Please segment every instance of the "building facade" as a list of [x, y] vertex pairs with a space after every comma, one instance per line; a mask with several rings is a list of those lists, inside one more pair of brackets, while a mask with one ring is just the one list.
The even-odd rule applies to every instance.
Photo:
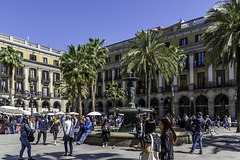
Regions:
[[0, 96], [4, 97], [0, 105], [9, 105], [9, 100], [15, 100], [15, 106], [21, 109], [27, 110], [31, 111], [31, 105], [30, 101], [24, 99], [23, 95], [25, 91], [34, 92], [36, 93], [41, 92], [42, 94], [42, 99], [34, 101], [33, 110], [35, 112], [58, 111], [67, 111], [65, 106], [67, 102], [66, 100], [62, 100], [58, 93], [59, 93], [59, 81], [61, 78], [61, 74], [59, 64], [59, 59], [63, 52], [49, 47], [48, 47], [25, 40], [8, 35], [0, 33], [0, 49], [5, 50], [8, 46], [12, 46], [23, 58], [23, 66], [19, 68], [13, 70], [14, 74], [14, 82], [12, 85], [12, 89], [13, 97], [9, 97], [10, 86], [9, 75], [9, 70], [0, 63]]
[[[166, 44], [166, 46], [173, 45], [178, 46], [183, 50], [182, 54], [186, 54], [187, 58], [185, 61], [186, 65], [182, 73], [178, 76], [174, 78], [174, 89], [175, 91], [174, 104], [176, 115], [182, 116], [184, 113], [191, 114], [201, 111], [204, 115], [208, 115], [213, 119], [218, 115], [222, 116], [231, 114], [232, 118], [236, 119], [236, 68], [235, 64], [224, 67], [221, 64], [217, 67], [211, 65], [208, 69], [204, 64], [204, 57], [206, 49], [200, 41], [201, 35], [204, 33], [208, 26], [204, 22], [205, 18], [201, 17], [185, 22], [180, 22], [166, 28], [160, 27], [156, 27], [162, 35], [162, 42]], [[106, 65], [103, 70], [99, 70], [98, 75], [98, 83], [96, 97], [96, 110], [107, 113], [110, 107], [112, 107], [112, 102], [103, 97], [103, 93], [107, 86], [113, 81], [117, 81], [119, 85], [125, 90], [126, 88], [126, 83], [121, 80], [121, 67], [120, 60], [129, 50], [129, 40], [123, 41], [107, 46], [109, 50], [109, 58], [106, 59]], [[160, 72], [157, 79], [151, 79], [151, 107], [155, 108], [155, 109], [160, 116], [163, 116], [171, 110], [170, 93], [170, 87], [161, 76]], [[142, 80], [134, 83], [137, 93], [135, 101], [136, 106], [146, 106], [146, 82], [143, 76]], [[85, 114], [91, 110], [91, 99], [89, 95], [89, 99], [83, 101]], [[126, 100], [118, 102], [117, 106], [125, 106]]]

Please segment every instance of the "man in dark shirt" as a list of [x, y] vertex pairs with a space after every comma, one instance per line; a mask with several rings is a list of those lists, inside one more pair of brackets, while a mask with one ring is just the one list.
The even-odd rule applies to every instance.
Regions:
[[136, 126], [137, 135], [140, 141], [141, 147], [145, 146], [144, 145], [144, 140], [143, 142], [144, 134], [144, 128], [143, 119], [140, 118]]
[[43, 134], [43, 144], [46, 145], [47, 133], [48, 128], [48, 124], [47, 119], [46, 119], [44, 114], [42, 114], [41, 118], [38, 119], [38, 138], [36, 143], [37, 145], [41, 137], [41, 134]]
[[202, 155], [202, 139], [204, 132], [205, 121], [202, 117], [202, 113], [200, 112], [199, 111], [197, 115], [198, 117], [196, 121], [195, 119], [195, 131], [196, 131], [194, 136], [192, 148], [190, 152], [191, 153], [193, 153], [195, 149], [197, 143], [199, 140], [199, 144], [200, 150], [198, 154]]

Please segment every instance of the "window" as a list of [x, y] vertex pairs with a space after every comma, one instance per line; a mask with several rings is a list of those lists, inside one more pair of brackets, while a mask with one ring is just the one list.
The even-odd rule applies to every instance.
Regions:
[[106, 71], [106, 80], [110, 80], [111, 78], [111, 70], [107, 70], [109, 71]]
[[36, 83], [34, 83], [30, 85], [30, 92], [32, 93], [36, 93]]
[[199, 73], [197, 73], [197, 85], [199, 89], [203, 89], [205, 86], [205, 73], [203, 72]]
[[101, 77], [101, 72], [98, 72], [97, 78], [99, 82], [100, 81], [102, 76]]
[[45, 80], [49, 80], [49, 72], [47, 71], [42, 71], [42, 79]]
[[23, 67], [18, 67], [20, 68], [16, 68], [16, 75], [19, 76], [23, 76]]
[[187, 85], [187, 75], [180, 75], [180, 85], [181, 89], [187, 89], [188, 88]]
[[1, 65], [1, 73], [3, 73], [7, 74], [7, 69], [2, 63]]
[[204, 58], [205, 52], [198, 52], [200, 53], [195, 53], [195, 67], [199, 67], [204, 66]]
[[48, 59], [44, 57], [43, 58], [43, 63], [47, 63], [46, 64], [48, 63]]
[[165, 42], [165, 46], [169, 48], [170, 46], [170, 42]]
[[185, 65], [184, 69], [188, 69], [189, 67], [189, 55], [185, 55], [188, 57], [185, 59], [184, 58]]
[[188, 38], [187, 37], [185, 38], [180, 39], [180, 43], [179, 44], [180, 46], [184, 46], [188, 44]]
[[198, 34], [196, 35], [195, 36], [195, 42], [200, 42], [202, 34]]
[[19, 51], [18, 50], [18, 54], [22, 57], [23, 57], [23, 52]]
[[47, 97], [49, 92], [49, 88], [45, 87], [43, 87], [43, 91], [42, 95], [43, 97]]
[[121, 60], [121, 54], [115, 56], [115, 60], [117, 61]]
[[1, 82], [1, 91], [7, 92], [7, 87], [8, 89], [7, 84], [7, 79], [2, 79]]
[[16, 81], [16, 85], [15, 83], [16, 87], [16, 92], [18, 93], [22, 93], [23, 91], [23, 82], [21, 81]]
[[59, 64], [58, 60], [54, 60], [54, 62], [53, 60], [54, 66], [59, 66]]
[[57, 90], [56, 88], [54, 91], [54, 97], [60, 97], [59, 92], [58, 88]]
[[110, 57], [109, 57], [107, 58], [106, 59], [106, 63], [110, 63]]
[[101, 96], [102, 94], [102, 87], [100, 86], [98, 86], [98, 96]]
[[121, 78], [120, 73], [120, 68], [117, 68], [115, 71], [115, 75], [116, 79], [120, 79]]
[[30, 60], [36, 61], [36, 55], [30, 54]]
[[36, 78], [36, 69], [32, 68], [30, 68], [30, 78]]
[[60, 80], [60, 74], [58, 73], [54, 73], [54, 80], [55, 82]]
[[225, 82], [225, 70], [218, 70], [217, 73], [217, 86], [224, 86]]

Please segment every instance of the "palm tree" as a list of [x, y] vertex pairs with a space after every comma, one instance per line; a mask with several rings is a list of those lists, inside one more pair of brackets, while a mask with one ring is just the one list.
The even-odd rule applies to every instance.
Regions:
[[[78, 106], [79, 114], [82, 115], [82, 92], [83, 84], [86, 83], [89, 78], [93, 76], [89, 70], [93, 70], [93, 67], [87, 63], [86, 59], [87, 51], [86, 47], [79, 44], [76, 50], [74, 45], [67, 46], [69, 47], [69, 52], [66, 52], [61, 58], [61, 70], [63, 74], [63, 76], [66, 80], [70, 80], [71, 79], [75, 86], [73, 86], [74, 89], [76, 85], [77, 86], [78, 96]], [[76, 92], [71, 92], [74, 93]]]
[[90, 43], [88, 43], [85, 45], [87, 49], [87, 60], [90, 66], [91, 64], [94, 70], [90, 70], [90, 72], [94, 72], [93, 74], [89, 74], [94, 76], [89, 78], [91, 79], [89, 81], [91, 85], [92, 107], [92, 111], [95, 111], [95, 96], [97, 84], [97, 71], [98, 69], [102, 69], [105, 65], [106, 61], [106, 59], [108, 56], [109, 51], [108, 50], [106, 47], [102, 47], [102, 46], [105, 41], [105, 40], [100, 41], [100, 38], [95, 39], [91, 38], [89, 38]]
[[175, 71], [173, 72], [169, 72], [168, 77], [163, 77], [163, 79], [167, 79], [169, 81], [167, 82], [171, 84], [171, 106], [172, 110], [171, 111], [171, 115], [175, 116], [175, 112], [174, 99], [174, 86], [173, 82], [174, 76], [178, 76], [182, 70], [183, 70], [185, 66], [185, 62], [183, 61], [188, 57], [184, 54], [182, 54], [180, 53], [184, 50], [178, 49], [180, 48], [172, 45], [169, 48], [170, 52], [171, 50], [173, 60], [175, 61], [177, 65], [176, 67], [177, 67]]
[[151, 78], [157, 77], [157, 74], [159, 70], [164, 77], [168, 77], [169, 73], [171, 73], [175, 71], [177, 67], [176, 61], [172, 61], [172, 57], [171, 53], [167, 47], [165, 47], [165, 44], [160, 42], [160, 35], [158, 31], [154, 30], [148, 30], [146, 31], [142, 30], [142, 32], [137, 32], [136, 35], [135, 33], [136, 37], [133, 41], [130, 42], [132, 43], [130, 51], [123, 58], [121, 62], [123, 67], [122, 73], [125, 77], [126, 76], [128, 72], [135, 72], [137, 76], [141, 77], [145, 77], [146, 73], [147, 75], [147, 107], [150, 108], [150, 84]]
[[11, 97], [10, 105], [11, 105], [15, 104], [13, 103], [14, 99], [12, 93], [12, 85], [14, 81], [14, 67], [15, 69], [21, 67], [22, 65], [23, 58], [21, 56], [18, 52], [18, 51], [13, 49], [13, 47], [9, 46], [6, 47], [8, 48], [4, 51], [0, 52], [0, 63], [4, 66], [9, 69], [10, 88], [10, 99]]
[[207, 67], [211, 64], [215, 65], [219, 65], [220, 60], [224, 66], [228, 66], [230, 62], [230, 65], [234, 60], [237, 64], [237, 132], [240, 132], [240, 41], [239, 43], [240, 37], [240, 0], [226, 0], [224, 1], [220, 1], [212, 8], [208, 11], [206, 15], [206, 19], [205, 23], [209, 25], [206, 31], [202, 37], [203, 44], [206, 46], [206, 50], [205, 63]]

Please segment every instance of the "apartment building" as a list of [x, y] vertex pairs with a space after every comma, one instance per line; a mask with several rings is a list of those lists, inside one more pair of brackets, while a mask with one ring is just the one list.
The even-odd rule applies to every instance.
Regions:
[[[23, 95], [25, 91], [31, 92], [36, 94], [41, 92], [42, 96], [41, 100], [36, 100], [33, 106], [34, 112], [57, 111], [67, 111], [65, 106], [67, 102], [66, 100], [62, 100], [59, 94], [59, 81], [61, 78], [61, 73], [59, 65], [59, 59], [62, 54], [62, 51], [58, 50], [38, 44], [32, 42], [8, 35], [0, 33], [0, 49], [5, 50], [8, 46], [12, 46], [23, 58], [23, 66], [14, 70], [14, 82], [12, 85], [12, 89], [13, 97], [11, 97], [15, 102], [15, 106], [22, 109], [31, 111], [31, 105], [30, 101], [24, 99]], [[1, 64], [0, 65], [0, 96], [4, 98], [0, 105], [9, 105], [9, 100], [11, 100], [9, 96], [10, 86], [9, 76], [8, 69]]]
[[[235, 64], [225, 67], [221, 66], [221, 61], [219, 67], [211, 66], [207, 68], [204, 64], [204, 58], [206, 49], [200, 41], [201, 35], [204, 33], [208, 26], [204, 22], [205, 18], [202, 17], [185, 22], [182, 21], [168, 27], [164, 28], [162, 26], [156, 27], [162, 35], [162, 42], [168, 46], [172, 45], [179, 46], [188, 57], [185, 61], [186, 65], [182, 73], [178, 76], [174, 78], [174, 88], [175, 92], [174, 105], [176, 114], [181, 116], [185, 113], [195, 113], [201, 111], [205, 115], [209, 114], [211, 118], [215, 118], [218, 115], [223, 116], [226, 114], [231, 114], [234, 120], [236, 116], [236, 68]], [[109, 108], [113, 106], [111, 101], [103, 97], [103, 93], [107, 86], [113, 81], [117, 81], [119, 85], [125, 90], [126, 88], [126, 82], [121, 80], [121, 67], [120, 60], [129, 50], [129, 40], [133, 39], [129, 39], [124, 41], [107, 46], [109, 50], [109, 58], [106, 59], [106, 65], [103, 70], [99, 70], [97, 82], [98, 82], [96, 97], [96, 110], [103, 112], [108, 113]], [[155, 108], [156, 112], [161, 116], [163, 116], [171, 110], [170, 87], [161, 76], [159, 72], [158, 79], [151, 79], [151, 107]], [[136, 106], [146, 106], [146, 82], [143, 77], [138, 77], [143, 79], [134, 83], [137, 93], [135, 101]], [[85, 113], [90, 112], [92, 103], [90, 97], [88, 99], [83, 101]], [[126, 100], [118, 102], [117, 106], [125, 106]]]

